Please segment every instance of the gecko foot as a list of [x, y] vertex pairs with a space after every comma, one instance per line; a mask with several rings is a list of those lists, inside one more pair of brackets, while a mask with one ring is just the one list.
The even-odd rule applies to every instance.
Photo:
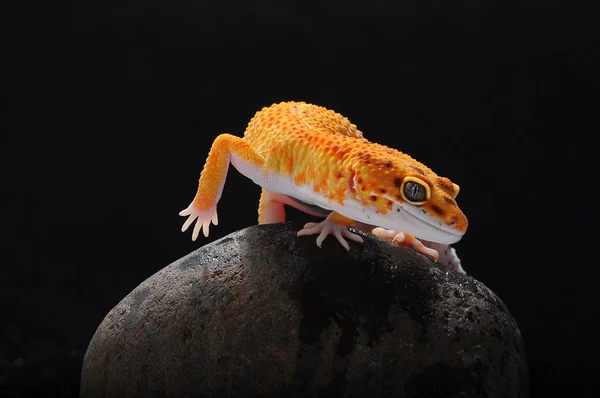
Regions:
[[195, 241], [199, 234], [201, 227], [205, 237], [209, 236], [209, 227], [212, 221], [213, 225], [218, 225], [218, 220], [216, 206], [204, 211], [200, 211], [193, 203], [179, 213], [180, 216], [189, 216], [181, 228], [182, 232], [186, 231], [191, 224], [196, 221], [193, 231], [192, 240]]
[[439, 260], [436, 261], [439, 263], [445, 265], [454, 270], [462, 274], [466, 274], [465, 270], [461, 267], [461, 261], [458, 256], [454, 248], [447, 244], [442, 244], [434, 242], [424, 241], [424, 244], [428, 247], [434, 250], [437, 250], [439, 254]]
[[319, 234], [316, 240], [317, 245], [320, 249], [324, 239], [329, 235], [335, 236], [339, 243], [348, 251], [350, 250], [349, 244], [344, 238], [344, 237], [359, 243], [364, 242], [363, 238], [356, 234], [349, 231], [346, 225], [339, 224], [327, 217], [327, 219], [319, 223], [310, 222], [305, 224], [303, 229], [297, 232], [297, 236], [312, 235]]
[[420, 241], [412, 235], [406, 233], [393, 230], [389, 230], [381, 227], [377, 227], [372, 230], [371, 234], [384, 238], [392, 239], [392, 243], [402, 244], [411, 248], [428, 257], [437, 262], [439, 258], [439, 254], [437, 250], [430, 248], [426, 246]]

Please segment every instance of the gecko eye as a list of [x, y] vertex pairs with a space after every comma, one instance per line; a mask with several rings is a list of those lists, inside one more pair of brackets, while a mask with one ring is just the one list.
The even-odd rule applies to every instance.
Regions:
[[410, 181], [405, 184], [404, 189], [404, 193], [409, 201], [418, 202], [424, 201], [426, 198], [426, 192], [425, 188], [421, 185], [415, 182]]
[[412, 204], [421, 204], [427, 200], [430, 196], [430, 189], [428, 185], [420, 179], [413, 177], [405, 177], [402, 189], [402, 195], [406, 201]]

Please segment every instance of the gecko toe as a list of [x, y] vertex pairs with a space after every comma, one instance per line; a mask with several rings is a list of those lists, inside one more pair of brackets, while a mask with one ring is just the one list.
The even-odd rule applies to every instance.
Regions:
[[192, 236], [192, 240], [195, 241], [197, 238], [199, 234], [201, 225], [201, 222], [198, 220], [195, 225], [194, 228]]
[[348, 251], [350, 250], [350, 248], [348, 242], [344, 239], [342, 231], [339, 229], [335, 229], [333, 233], [333, 234], [341, 245]]
[[184, 223], [181, 229], [182, 232], [185, 232], [193, 222], [195, 219], [195, 217], [191, 215], [190, 215]]
[[[322, 246], [322, 243], [327, 236], [328, 236], [328, 232], [324, 229], [322, 229], [316, 240], [316, 243], [319, 248], [323, 247]], [[318, 232], [317, 230], [315, 233]]]
[[386, 238], [391, 239], [395, 237], [398, 232], [394, 230], [387, 229], [380, 227], [376, 227], [370, 232], [374, 235], [382, 238]]
[[[392, 243], [396, 243], [400, 244], [404, 242], [406, 237], [404, 233], [403, 232], [399, 232], [395, 234], [392, 239]], [[393, 232], [395, 232], [394, 230]]]
[[312, 223], [309, 223], [305, 224], [304, 228], [300, 230], [297, 232], [297, 236], [313, 235], [322, 231], [322, 229], [320, 229], [320, 224]]
[[210, 219], [207, 219], [203, 221], [202, 226], [202, 231], [204, 236], [207, 237], [209, 236], [209, 229], [211, 221]]
[[358, 243], [362, 243], [365, 241], [364, 240], [361, 236], [346, 229], [342, 229], [342, 235], [347, 238], [352, 240]]

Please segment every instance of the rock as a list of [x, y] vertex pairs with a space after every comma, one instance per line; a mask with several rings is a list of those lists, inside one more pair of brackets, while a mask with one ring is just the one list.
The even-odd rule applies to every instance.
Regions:
[[84, 359], [81, 384], [81, 397], [249, 397], [360, 396], [441, 397], [528, 397], [527, 367], [522, 337], [516, 323], [501, 300], [479, 281], [446, 268], [407, 248], [393, 246], [377, 237], [366, 237], [363, 244], [352, 243], [348, 253], [331, 237], [326, 239], [321, 250], [315, 245], [315, 237], [296, 237], [300, 224], [284, 223], [249, 227], [202, 247], [168, 266], [146, 280], [110, 311], [91, 340]]

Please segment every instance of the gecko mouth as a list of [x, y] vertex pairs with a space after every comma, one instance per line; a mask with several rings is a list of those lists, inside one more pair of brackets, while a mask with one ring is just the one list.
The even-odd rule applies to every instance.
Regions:
[[405, 232], [409, 233], [420, 239], [446, 244], [456, 243], [462, 238], [463, 234], [458, 232], [451, 227], [445, 225], [440, 221], [416, 208], [402, 204], [398, 204], [398, 209], [401, 214], [401, 218], [405, 227]]

